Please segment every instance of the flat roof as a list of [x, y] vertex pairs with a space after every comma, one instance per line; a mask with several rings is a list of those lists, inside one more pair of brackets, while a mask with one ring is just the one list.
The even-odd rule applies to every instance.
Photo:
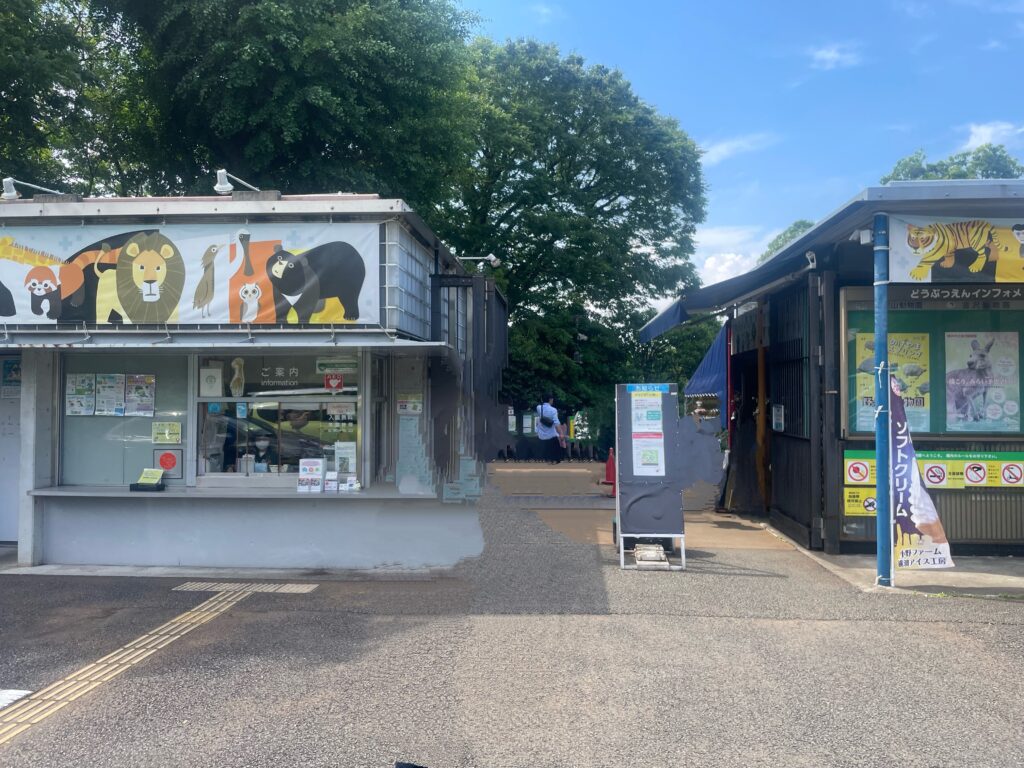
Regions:
[[61, 199], [53, 194], [9, 201], [0, 200], [0, 226], [42, 225], [73, 222], [118, 224], [145, 219], [178, 223], [246, 219], [255, 221], [295, 220], [300, 218], [327, 219], [338, 217], [343, 220], [380, 220], [395, 218], [402, 220], [424, 241], [437, 248], [446, 263], [461, 265], [446, 246], [404, 200], [397, 198], [382, 198], [375, 194], [339, 193], [328, 194], [282, 195], [278, 198], [254, 199], [247, 193], [236, 199], [232, 196], [148, 197], [106, 197]]

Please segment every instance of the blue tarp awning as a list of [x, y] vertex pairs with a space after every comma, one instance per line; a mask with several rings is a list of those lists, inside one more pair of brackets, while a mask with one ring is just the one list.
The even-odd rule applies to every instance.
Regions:
[[707, 353], [690, 379], [685, 386], [684, 395], [688, 397], [714, 396], [719, 399], [721, 413], [722, 427], [726, 428], [727, 410], [727, 357], [728, 353], [727, 344], [727, 326], [723, 325]]
[[680, 325], [690, 318], [683, 306], [683, 299], [679, 298], [646, 324], [639, 332], [639, 338], [642, 343], [648, 343], [659, 336]]

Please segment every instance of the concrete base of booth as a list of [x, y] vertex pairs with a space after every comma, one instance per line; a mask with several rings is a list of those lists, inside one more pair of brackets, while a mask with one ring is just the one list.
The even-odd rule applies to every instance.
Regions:
[[40, 496], [36, 499], [41, 517], [41, 562], [47, 564], [220, 567], [233, 568], [413, 569], [446, 568], [483, 552], [483, 536], [477, 512], [473, 507], [443, 505], [435, 500], [387, 500], [367, 498], [221, 498], [206, 500], [194, 497], [135, 494], [129, 497]]

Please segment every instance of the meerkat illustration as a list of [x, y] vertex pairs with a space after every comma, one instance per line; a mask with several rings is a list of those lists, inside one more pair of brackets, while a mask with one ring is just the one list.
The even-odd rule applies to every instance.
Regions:
[[244, 283], [239, 290], [239, 296], [242, 302], [242, 306], [240, 310], [240, 322], [245, 323], [253, 323], [257, 319], [262, 291], [258, 283]]
[[233, 375], [229, 387], [232, 397], [239, 398], [243, 396], [245, 387], [244, 362], [243, 358], [236, 358], [231, 361], [231, 366], [233, 370]]

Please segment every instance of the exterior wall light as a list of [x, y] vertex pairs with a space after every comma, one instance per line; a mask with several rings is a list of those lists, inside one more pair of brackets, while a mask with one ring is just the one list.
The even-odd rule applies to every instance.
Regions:
[[3, 191], [0, 197], [5, 201], [13, 201], [19, 198], [20, 194], [14, 185], [17, 184], [50, 194], [59, 195], [63, 193], [9, 177], [5, 177], [2, 181], [3, 187]]
[[260, 192], [260, 189], [237, 177], [223, 169], [217, 169], [216, 174], [217, 180], [213, 190], [220, 195], [225, 195], [229, 194], [234, 190], [234, 186], [230, 183], [229, 179], [232, 179], [242, 185], [253, 191]]

